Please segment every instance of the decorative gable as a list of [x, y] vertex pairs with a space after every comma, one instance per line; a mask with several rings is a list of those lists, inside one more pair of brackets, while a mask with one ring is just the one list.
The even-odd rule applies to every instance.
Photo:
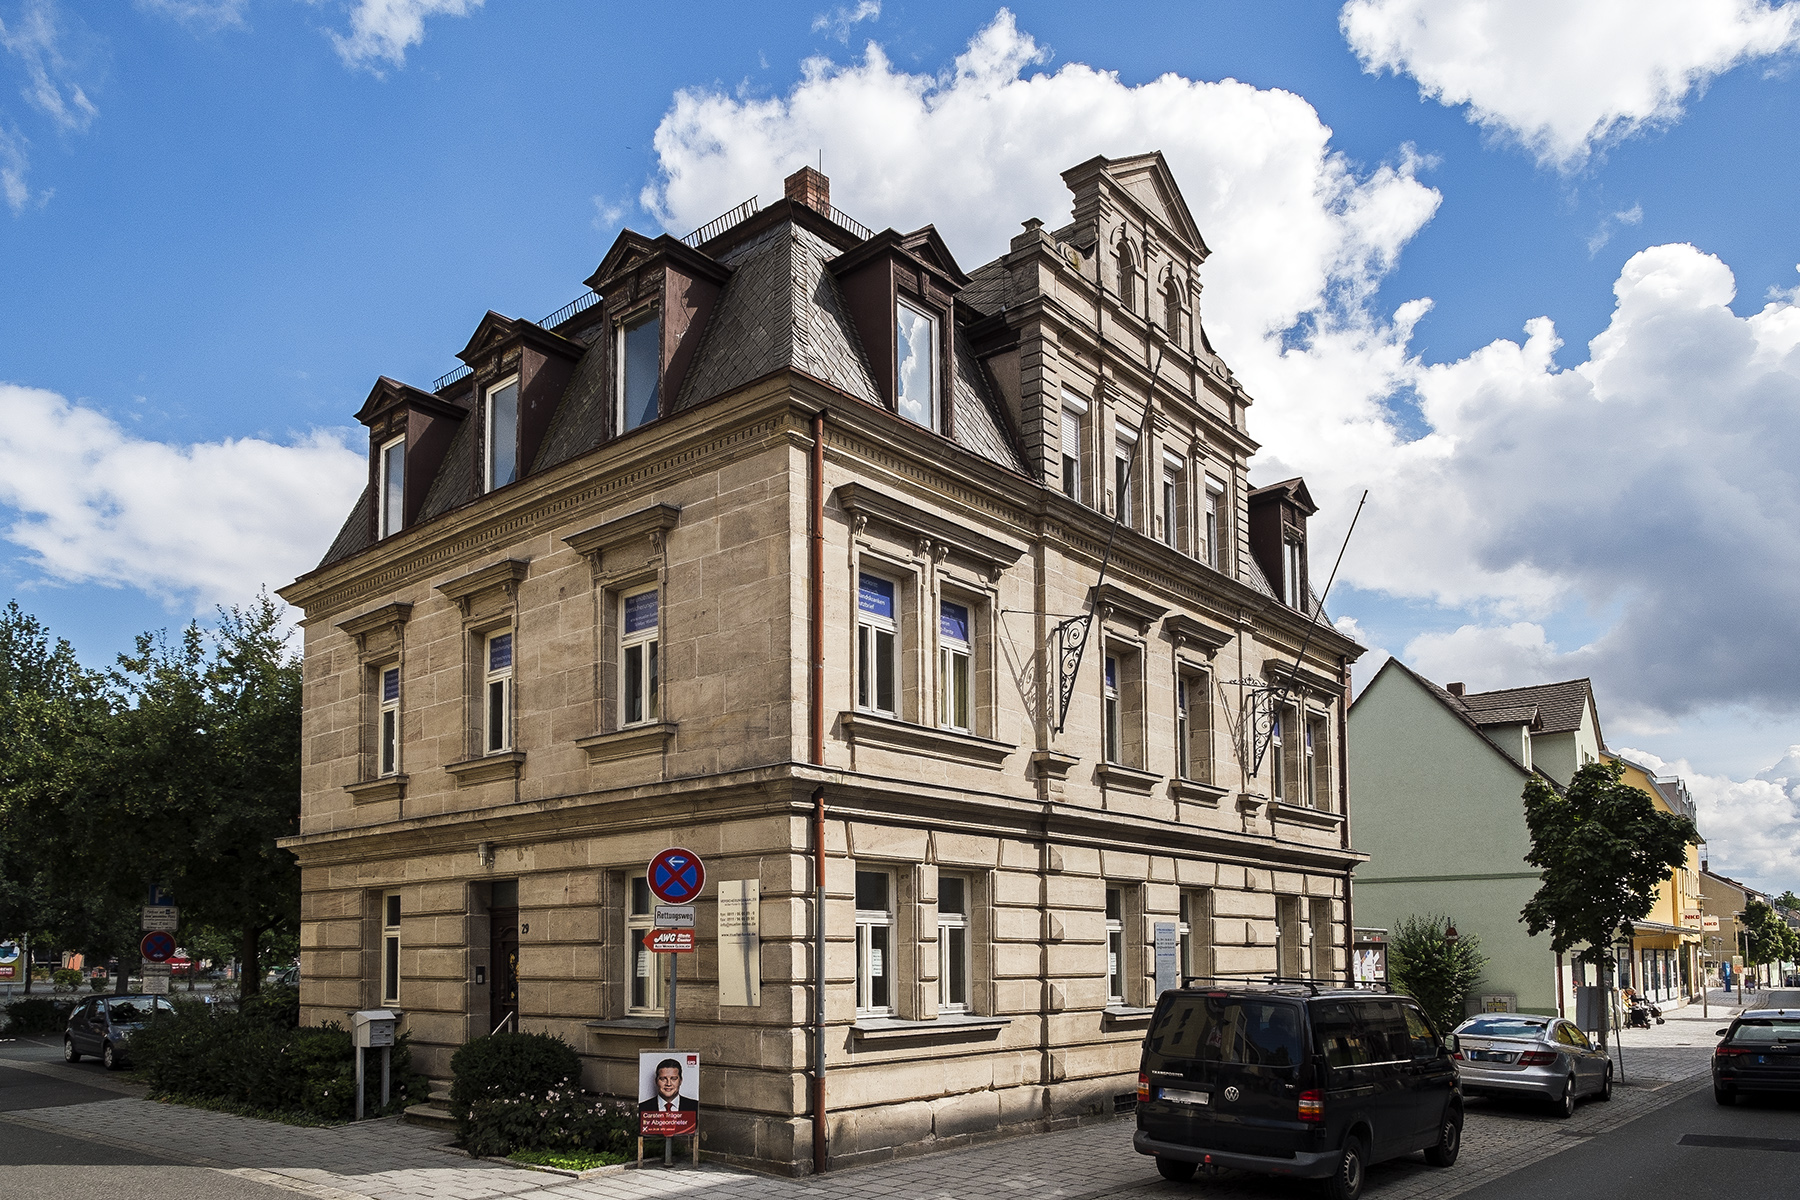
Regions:
[[532, 463], [575, 366], [587, 349], [580, 343], [524, 319], [507, 317], [489, 310], [457, 357], [471, 368], [475, 384], [470, 397], [479, 426], [478, 451], [485, 447], [488, 435], [485, 398], [489, 390], [512, 376], [518, 379], [517, 437], [517, 463]]

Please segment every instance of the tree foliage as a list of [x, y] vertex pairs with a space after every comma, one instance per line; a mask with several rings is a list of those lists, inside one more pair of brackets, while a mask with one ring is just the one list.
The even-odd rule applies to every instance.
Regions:
[[1446, 936], [1454, 924], [1448, 917], [1432, 914], [1406, 917], [1391, 931], [1388, 946], [1389, 984], [1418, 1001], [1442, 1036], [1462, 1022], [1468, 997], [1479, 987], [1488, 959], [1480, 949], [1480, 938], [1471, 934], [1461, 934], [1453, 941]]
[[1700, 839], [1691, 818], [1658, 810], [1647, 793], [1623, 782], [1623, 764], [1614, 761], [1591, 763], [1578, 770], [1566, 791], [1560, 793], [1541, 777], [1532, 777], [1522, 795], [1533, 846], [1524, 861], [1542, 871], [1541, 887], [1520, 913], [1531, 935], [1550, 931], [1552, 949], [1560, 954], [1582, 946], [1579, 957], [1591, 962], [1604, 962], [1612, 941], [1650, 913], [1658, 887], [1687, 862], [1687, 847]]
[[1800, 939], [1769, 904], [1759, 899], [1751, 899], [1746, 905], [1741, 921], [1745, 933], [1747, 960], [1752, 966], [1793, 959], [1795, 949], [1800, 946]]

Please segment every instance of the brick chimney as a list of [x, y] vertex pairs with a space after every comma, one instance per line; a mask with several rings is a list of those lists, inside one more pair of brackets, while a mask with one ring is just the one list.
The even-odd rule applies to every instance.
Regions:
[[1465, 692], [1465, 684], [1462, 682], [1454, 682], [1446, 685], [1446, 690], [1452, 695], [1460, 698], [1464, 696]]
[[828, 177], [807, 165], [784, 180], [785, 198], [796, 203], [805, 205], [824, 215], [829, 216], [831, 209]]

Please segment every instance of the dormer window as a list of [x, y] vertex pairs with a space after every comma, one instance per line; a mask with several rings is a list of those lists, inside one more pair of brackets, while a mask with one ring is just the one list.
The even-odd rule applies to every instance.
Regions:
[[900, 415], [928, 429], [938, 430], [938, 319], [901, 298], [896, 304], [896, 406]]
[[486, 400], [486, 490], [491, 491], [513, 482], [518, 476], [518, 381], [516, 377], [488, 390]]
[[619, 412], [618, 428], [622, 434], [656, 419], [659, 414], [661, 342], [659, 313], [653, 309], [620, 325], [617, 335], [616, 357]]
[[1285, 559], [1284, 568], [1285, 600], [1288, 606], [1298, 610], [1303, 610], [1305, 606], [1302, 572], [1304, 557], [1303, 543], [1296, 538], [1291, 537], [1285, 540]]
[[379, 537], [384, 538], [400, 531], [405, 525], [405, 461], [406, 439], [402, 436], [385, 443], [380, 450], [379, 473], [380, 518]]

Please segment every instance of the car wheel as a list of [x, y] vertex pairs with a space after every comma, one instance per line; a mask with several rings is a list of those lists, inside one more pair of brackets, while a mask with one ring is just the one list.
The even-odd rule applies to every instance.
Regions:
[[1366, 1160], [1366, 1150], [1361, 1140], [1353, 1135], [1345, 1140], [1336, 1169], [1326, 1182], [1326, 1195], [1332, 1200], [1358, 1200], [1363, 1190]]
[[112, 1043], [108, 1041], [103, 1044], [102, 1061], [107, 1070], [119, 1070], [120, 1063]]
[[1718, 1105], [1730, 1107], [1735, 1105], [1737, 1097], [1734, 1090], [1715, 1085], [1714, 1090], [1715, 1101]]
[[1459, 1113], [1451, 1109], [1446, 1109], [1439, 1126], [1439, 1138], [1436, 1144], [1426, 1149], [1425, 1156], [1428, 1165], [1439, 1168], [1447, 1168], [1454, 1165], [1460, 1153], [1460, 1140], [1462, 1121]]
[[1598, 1094], [1598, 1099], [1603, 1102], [1611, 1100], [1613, 1091], [1613, 1070], [1609, 1062], [1604, 1074], [1602, 1086]]
[[1566, 1119], [1572, 1117], [1575, 1113], [1577, 1101], [1575, 1077], [1571, 1075], [1566, 1081], [1560, 1097], [1555, 1101], [1557, 1116]]
[[1196, 1173], [1197, 1164], [1190, 1162], [1163, 1157], [1157, 1157], [1155, 1161], [1159, 1174], [1166, 1180], [1177, 1183], [1189, 1182]]
[[65, 1035], [63, 1050], [65, 1061], [69, 1063], [77, 1063], [82, 1058], [81, 1054], [75, 1047], [72, 1038]]

